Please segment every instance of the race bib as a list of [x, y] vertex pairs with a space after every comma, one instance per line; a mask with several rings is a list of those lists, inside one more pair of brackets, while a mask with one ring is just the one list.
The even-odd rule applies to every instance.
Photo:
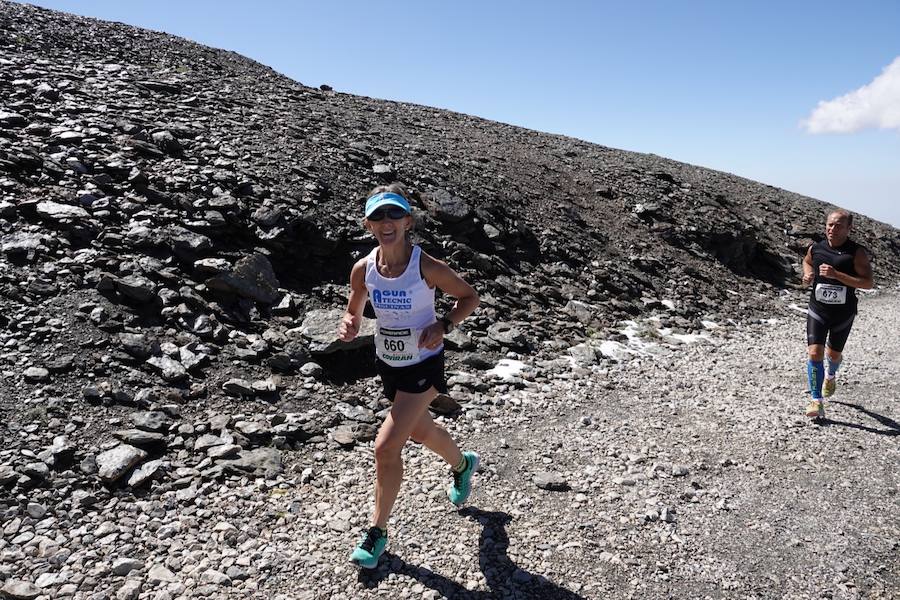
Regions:
[[847, 290], [846, 286], [819, 283], [816, 287], [815, 292], [815, 299], [824, 304], [828, 304], [837, 305], [846, 303], [846, 298]]
[[419, 331], [414, 328], [392, 328], [377, 326], [375, 340], [378, 357], [390, 366], [397, 366], [416, 363], [419, 357], [419, 349], [418, 345]]

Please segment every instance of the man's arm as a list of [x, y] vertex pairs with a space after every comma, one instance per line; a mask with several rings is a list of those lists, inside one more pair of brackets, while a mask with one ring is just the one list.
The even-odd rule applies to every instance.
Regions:
[[812, 246], [811, 244], [802, 262], [803, 273], [802, 278], [802, 284], [805, 286], [811, 284], [814, 279], [814, 268], [812, 258]]
[[849, 286], [860, 289], [870, 289], [874, 287], [873, 271], [871, 265], [867, 252], [862, 248], [858, 248], [854, 257], [854, 269], [858, 275], [855, 276], [835, 270], [831, 265], [824, 265], [820, 266], [820, 274], [825, 277], [837, 280]]

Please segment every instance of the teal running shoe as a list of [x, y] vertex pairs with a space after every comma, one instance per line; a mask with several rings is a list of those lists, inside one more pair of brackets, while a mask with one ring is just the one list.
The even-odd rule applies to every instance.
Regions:
[[448, 496], [450, 500], [454, 505], [459, 506], [466, 502], [471, 492], [472, 486], [472, 478], [479, 465], [480, 457], [475, 452], [462, 452], [463, 456], [467, 463], [466, 468], [459, 472], [452, 472], [454, 482], [448, 489]]
[[362, 568], [369, 569], [373, 569], [377, 566], [379, 559], [386, 549], [387, 543], [387, 535], [383, 530], [375, 526], [371, 526], [365, 533], [362, 540], [353, 551], [350, 558], [350, 562]]

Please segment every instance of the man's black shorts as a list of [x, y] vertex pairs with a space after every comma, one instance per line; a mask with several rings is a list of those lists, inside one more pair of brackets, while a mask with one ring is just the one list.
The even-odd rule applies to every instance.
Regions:
[[807, 345], [826, 345], [826, 338], [828, 347], [837, 352], [842, 352], [850, 333], [856, 313], [832, 315], [825, 316], [815, 312], [811, 306], [808, 310], [807, 323]]
[[388, 400], [393, 401], [398, 390], [399, 391], [416, 394], [424, 392], [433, 386], [439, 393], [447, 393], [447, 388], [444, 373], [444, 352], [442, 348], [441, 352], [418, 363], [412, 365], [397, 367], [391, 367], [379, 359], [375, 359], [377, 370], [381, 377], [385, 396]]

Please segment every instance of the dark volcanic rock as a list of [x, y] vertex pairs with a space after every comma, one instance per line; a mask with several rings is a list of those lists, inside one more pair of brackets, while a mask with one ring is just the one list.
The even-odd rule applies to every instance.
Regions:
[[[71, 286], [98, 280], [94, 268], [107, 271], [122, 301], [145, 314], [161, 299], [165, 325], [222, 344], [234, 327], [245, 328], [256, 319], [343, 308], [344, 290], [313, 291], [344, 283], [354, 258], [372, 246], [357, 222], [364, 194], [373, 184], [400, 177], [407, 185], [418, 219], [417, 242], [464, 273], [485, 297], [497, 298], [466, 324], [468, 337], [452, 341], [453, 348], [529, 350], [556, 336], [584, 337], [586, 330], [651, 311], [652, 301], [676, 300], [680, 314], [693, 320], [715, 309], [748, 316], [772, 312], [760, 287], [791, 284], [804, 248], [820, 232], [826, 207], [812, 200], [745, 179], [645, 154], [635, 154], [417, 105], [386, 102], [307, 87], [237, 55], [146, 31], [4, 2], [1, 17], [17, 26], [18, 38], [4, 32], [4, 62], [0, 67], [0, 89], [8, 100], [0, 110], [0, 168], [8, 178], [1, 196], [3, 218], [12, 221], [0, 238], [5, 256], [24, 265], [63, 259], [75, 263]], [[899, 272], [900, 240], [897, 231], [860, 216], [855, 224], [856, 236], [871, 248], [882, 272]], [[64, 293], [56, 280], [33, 284], [34, 294], [51, 297]], [[353, 350], [315, 333], [314, 351]], [[497, 321], [530, 322], [521, 331], [490, 329]], [[272, 365], [283, 372], [297, 368], [276, 351]], [[113, 317], [103, 328], [120, 331], [128, 317]], [[167, 48], [150, 65], [147, 48]], [[572, 300], [589, 304], [590, 311], [573, 310]], [[71, 64], [86, 65], [73, 79]], [[28, 86], [12, 85], [27, 73]], [[573, 315], [582, 326], [572, 331]]]
[[277, 300], [279, 284], [269, 261], [266, 257], [259, 254], [254, 254], [238, 261], [231, 272], [214, 277], [205, 281], [208, 288], [220, 291], [233, 293], [242, 297], [251, 299], [264, 304], [272, 304]]
[[430, 214], [443, 221], [454, 223], [462, 221], [472, 215], [472, 210], [468, 203], [462, 198], [454, 196], [445, 189], [440, 189], [422, 197]]

